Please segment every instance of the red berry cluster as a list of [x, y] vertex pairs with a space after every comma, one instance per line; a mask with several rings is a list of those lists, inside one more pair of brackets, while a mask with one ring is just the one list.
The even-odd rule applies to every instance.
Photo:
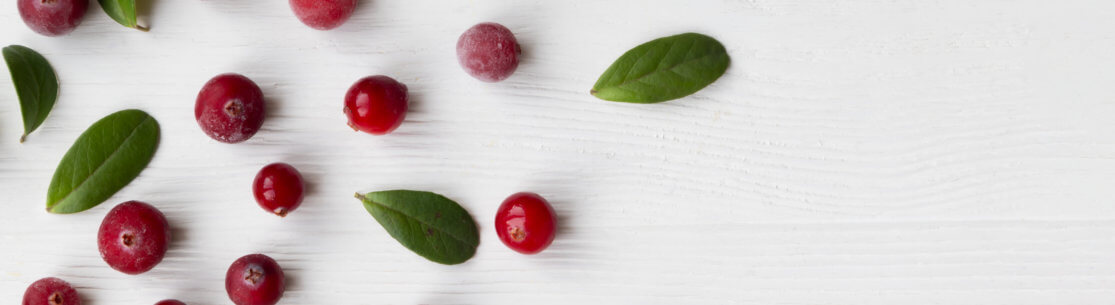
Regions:
[[[106, 214], [97, 234], [99, 252], [110, 268], [133, 275], [149, 271], [164, 259], [172, 236], [168, 221], [162, 213], [152, 205], [137, 200], [118, 204]], [[254, 136], [262, 127], [267, 109], [263, 90], [249, 78], [239, 74], [229, 73], [216, 76], [203, 85], [196, 99], [195, 118], [202, 131], [212, 139], [225, 143], [241, 143]], [[343, 111], [351, 128], [375, 135], [384, 135], [392, 132], [404, 122], [409, 103], [407, 86], [388, 76], [378, 75], [359, 79], [348, 90], [344, 97]], [[466, 73], [484, 82], [498, 82], [510, 77], [519, 65], [520, 47], [511, 31], [497, 23], [480, 23], [464, 32], [456, 44], [458, 61]], [[513, 250], [526, 254], [536, 254], [551, 244], [554, 238], [556, 221], [553, 210], [545, 199], [535, 193], [516, 193], [507, 198], [499, 208], [495, 220], [496, 232], [503, 243]], [[237, 305], [274, 305], [283, 295], [285, 284], [283, 270], [275, 260], [263, 254], [250, 254], [233, 261], [226, 274], [225, 287], [230, 299]], [[261, 168], [252, 183], [253, 194], [259, 206], [268, 212], [284, 217], [299, 207], [305, 196], [305, 184], [299, 171], [287, 163], [274, 163]], [[18, 0], [19, 13], [26, 24], [35, 32], [49, 36], [69, 34], [80, 24], [88, 5], [88, 0]], [[334, 29], [346, 22], [355, 10], [357, 0], [288, 0], [293, 12], [307, 26], [320, 30]], [[74, 289], [65, 280], [49, 277], [32, 283], [24, 295], [23, 305], [80, 305], [81, 301]], [[162, 300], [155, 305], [185, 305], [179, 300]]]

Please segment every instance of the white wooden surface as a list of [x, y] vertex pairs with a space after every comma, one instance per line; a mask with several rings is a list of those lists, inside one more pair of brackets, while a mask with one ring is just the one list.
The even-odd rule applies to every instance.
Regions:
[[[229, 304], [223, 288], [223, 272], [236, 257], [257, 251], [273, 256], [287, 271], [289, 284], [282, 304], [726, 304], [1110, 304], [1115, 301], [1115, 89], [1115, 3], [1099, 0], [915, 0], [479, 1], [364, 0], [352, 20], [336, 31], [318, 32], [300, 24], [283, 1], [160, 0], [143, 14], [153, 30], [147, 34], [117, 26], [93, 4], [83, 24], [70, 36], [46, 39], [25, 28], [11, 2], [0, 9], [0, 43], [19, 43], [40, 51], [54, 64], [63, 85], [60, 100], [45, 124], [21, 146], [18, 102], [5, 72], [0, 90], [0, 303], [15, 304], [30, 281], [56, 275], [76, 285], [89, 305], [148, 304], [169, 296], [196, 304]], [[58, 160], [80, 132], [103, 115], [125, 108], [142, 108], [158, 118], [163, 130], [161, 147], [146, 172], [105, 204], [74, 216], [44, 213], [45, 191]], [[651, 106], [600, 102], [587, 93], [601, 71], [625, 50], [649, 39], [689, 31], [707, 33], [726, 44], [734, 63], [719, 82], [685, 99]], [[390, 188], [430, 189], [461, 202], [481, 225], [482, 243], [475, 258], [461, 266], [442, 266], [423, 260], [393, 241], [351, 194]], [[116, 203], [134, 199], [153, 203], [169, 217], [176, 238], [164, 262], [148, 273], [132, 277], [109, 269], [98, 256], [94, 234], [105, 212]], [[191, 111], [197, 91], [210, 76], [237, 71], [257, 81], [268, 98], [269, 115], [262, 131], [245, 144], [227, 145], [208, 139], [197, 127]], [[392, 135], [377, 137], [350, 131], [341, 110], [343, 93], [357, 78], [375, 74], [390, 75], [410, 86], [413, 105], [405, 123]], [[504, 196], [528, 189], [550, 198], [561, 220], [559, 237], [550, 249], [537, 256], [521, 256], [502, 246], [492, 230], [493, 214]], [[461, 31], [480, 21], [502, 22], [516, 33], [525, 51], [519, 72], [503, 83], [485, 84], [468, 77], [455, 62], [454, 44]], [[311, 190], [302, 208], [284, 220], [265, 213], [253, 202], [249, 186], [257, 169], [275, 160], [295, 164], [309, 180]]]

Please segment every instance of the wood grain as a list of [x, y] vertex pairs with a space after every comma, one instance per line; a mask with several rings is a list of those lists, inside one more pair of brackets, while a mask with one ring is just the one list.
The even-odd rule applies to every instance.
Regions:
[[[149, 304], [172, 297], [196, 304], [229, 304], [221, 283], [228, 264], [241, 255], [260, 251], [278, 259], [291, 279], [282, 304], [571, 304], [1111, 304], [1115, 288], [1115, 137], [1115, 90], [1115, 3], [1095, 0], [784, 1], [766, 0], [638, 1], [362, 1], [353, 19], [337, 30], [321, 33], [300, 24], [283, 1], [152, 1], [140, 20], [151, 26], [149, 34], [121, 27], [93, 6], [79, 29], [64, 38], [39, 37], [23, 25], [13, 5], [0, 10], [0, 42], [24, 44], [46, 55], [58, 72], [62, 89], [55, 111], [21, 146], [18, 103], [12, 86], [0, 85], [0, 233], [0, 298], [15, 303], [32, 280], [55, 275], [76, 284], [88, 304]], [[105, 204], [74, 216], [44, 213], [46, 186], [59, 159], [79, 133], [102, 116], [124, 108], [141, 108], [156, 117], [163, 129], [162, 144], [146, 172]], [[599, 101], [587, 93], [599, 74], [625, 50], [653, 38], [692, 30], [723, 41], [734, 63], [719, 81], [687, 99], [652, 105], [632, 105]], [[396, 188], [431, 190], [460, 202], [481, 224], [481, 245], [475, 258], [461, 266], [430, 264], [393, 241], [351, 195], [355, 192]], [[98, 257], [94, 234], [103, 215], [113, 204], [133, 199], [147, 201], [165, 212], [175, 232], [167, 259], [149, 273], [131, 277], [111, 270]], [[240, 72], [258, 82], [268, 99], [269, 114], [261, 132], [243, 144], [221, 145], [202, 134], [192, 116], [193, 99], [206, 79], [223, 72]], [[343, 93], [358, 77], [387, 74], [410, 86], [413, 104], [405, 123], [392, 135], [376, 137], [350, 131], [341, 111]], [[503, 197], [519, 191], [535, 191], [550, 199], [561, 219], [558, 240], [539, 256], [521, 256], [502, 246], [491, 228], [492, 216]], [[516, 32], [525, 52], [519, 72], [500, 84], [472, 80], [455, 62], [454, 45], [459, 33], [480, 21], [498, 21]], [[250, 181], [261, 166], [278, 160], [298, 167], [310, 182], [306, 204], [283, 220], [261, 211], [250, 196]]]

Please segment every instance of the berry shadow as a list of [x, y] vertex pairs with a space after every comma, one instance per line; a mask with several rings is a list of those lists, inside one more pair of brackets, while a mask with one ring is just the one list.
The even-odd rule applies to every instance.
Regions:
[[185, 229], [181, 224], [181, 223], [170, 217], [167, 217], [168, 226], [171, 233], [171, 238], [168, 244], [168, 250], [167, 255], [171, 254], [173, 250], [182, 249], [183, 247], [189, 239], [189, 230]]
[[409, 120], [409, 116], [416, 113], [422, 113], [426, 112], [424, 107], [426, 106], [426, 92], [422, 90], [425, 87], [418, 85], [417, 90], [413, 90], [412, 86], [408, 85], [408, 118], [404, 120], [403, 125], [400, 125], [400, 128], [404, 126], [409, 122], [412, 123], [415, 121]]
[[517, 72], [525, 66], [529, 67], [534, 62], [535, 57], [532, 51], [536, 45], [536, 37], [537, 31], [528, 30], [530, 27], [521, 27], [517, 32], [516, 29], [511, 29], [513, 34], [515, 34], [515, 38], [520, 50], [519, 59], [519, 65], [516, 69]]
[[72, 287], [77, 291], [78, 298], [80, 299], [81, 303], [81, 304], [88, 305], [94, 305], [98, 304], [95, 299], [91, 298], [90, 298], [88, 293], [84, 292], [85, 288], [74, 286], [76, 287]]
[[302, 175], [304, 187], [304, 196], [303, 203], [305, 203], [306, 199], [311, 198], [318, 193], [319, 188], [320, 184], [319, 181], [323, 175], [318, 170], [305, 171], [299, 170], [300, 174]]
[[265, 108], [264, 119], [264, 126], [261, 126], [260, 130], [264, 130], [270, 120], [274, 120], [280, 117], [279, 114], [281, 113], [284, 106], [284, 98], [277, 92], [278, 91], [279, 84], [272, 84], [266, 88], [260, 87], [263, 91]]
[[303, 284], [298, 274], [301, 274], [302, 270], [301, 268], [283, 268], [284, 294], [300, 291], [304, 289]]
[[[383, 9], [377, 7], [380, 1], [370, 0], [358, 0], [354, 11], [348, 20], [337, 29], [343, 29], [351, 24], [354, 19], [372, 19], [377, 14], [382, 13]], [[337, 32], [332, 30], [329, 32]]]
[[[590, 184], [586, 184], [584, 175], [591, 171], [578, 171], [573, 165], [559, 170], [555, 170], [545, 175], [537, 175], [536, 180], [528, 181], [524, 190], [538, 193], [546, 199], [554, 210], [556, 221], [556, 227], [554, 241], [549, 247], [538, 255], [539, 257], [558, 256], [567, 257], [570, 252], [562, 250], [570, 247], [561, 242], [577, 227], [577, 220], [573, 212], [578, 210], [587, 197], [582, 194], [592, 194], [596, 192]], [[554, 165], [560, 165], [561, 162], [555, 161]]]

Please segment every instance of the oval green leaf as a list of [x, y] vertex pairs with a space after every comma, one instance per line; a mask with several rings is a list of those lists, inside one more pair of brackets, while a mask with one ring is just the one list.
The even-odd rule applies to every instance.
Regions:
[[473, 219], [468, 212], [455, 202], [441, 195], [432, 192], [405, 190], [389, 190], [356, 195], [363, 203], [366, 209], [387, 231], [390, 235], [411, 251], [434, 262], [451, 265], [465, 262], [474, 255], [479, 243], [478, 229]]
[[136, 4], [136, 0], [98, 0], [98, 1], [105, 12], [115, 21], [124, 26], [137, 29], [143, 31], [148, 31], [148, 29], [137, 24]]
[[695, 93], [718, 79], [726, 70], [730, 63], [730, 59], [723, 45], [718, 41], [708, 36], [695, 33], [688, 33], [656, 39], [638, 46], [625, 53], [610, 66], [600, 77], [590, 93], [603, 100], [636, 103], [655, 103], [676, 99]]
[[66, 214], [80, 212], [91, 208], [106, 200], [133, 180], [145, 168], [152, 158], [158, 144], [160, 131], [157, 121], [145, 112], [133, 109], [120, 111], [109, 115], [96, 122], [81, 134], [64, 156], [56, 169], [47, 194], [47, 210], [52, 213]]
[[12, 45], [2, 49], [3, 56], [8, 66], [20, 103], [24, 126], [24, 133], [20, 138], [20, 142], [24, 141], [28, 135], [39, 127], [50, 113], [57, 99], [59, 85], [55, 72], [50, 64], [42, 55], [31, 49], [20, 45]]

